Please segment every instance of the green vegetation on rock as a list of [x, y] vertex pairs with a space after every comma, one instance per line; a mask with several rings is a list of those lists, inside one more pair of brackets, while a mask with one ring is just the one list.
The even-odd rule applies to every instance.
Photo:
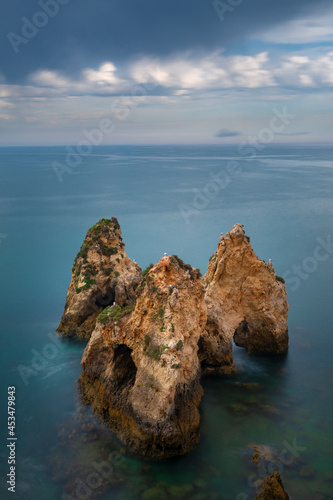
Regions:
[[100, 246], [102, 254], [106, 256], [116, 255], [118, 253], [118, 249], [115, 247], [110, 247], [102, 243], [100, 243]]
[[143, 278], [147, 275], [150, 270], [154, 265], [155, 264], [150, 263], [143, 272], [142, 274]]
[[285, 279], [283, 277], [277, 276], [276, 275], [276, 280], [283, 283], [284, 285], [285, 283]]
[[192, 279], [197, 278], [201, 278], [201, 273], [199, 269], [195, 269], [189, 264], [185, 264], [183, 260], [176, 255], [172, 255], [172, 258], [175, 259], [178, 264], [180, 268], [187, 272], [188, 271]]
[[110, 321], [111, 320], [117, 320], [134, 311], [135, 307], [136, 306], [132, 305], [122, 307], [117, 304], [113, 306], [109, 306], [104, 309], [97, 318], [97, 323], [101, 323], [104, 324]]
[[160, 308], [157, 314], [153, 316], [153, 319], [156, 320], [159, 318], [163, 318], [163, 317], [165, 313], [165, 307], [160, 307]]
[[179, 340], [176, 346], [177, 348], [177, 350], [181, 350], [183, 348], [183, 344], [182, 340]]
[[104, 233], [104, 234], [108, 233], [109, 229], [111, 228], [120, 229], [120, 226], [118, 222], [117, 218], [113, 217], [110, 219], [102, 218], [102, 219], [89, 229], [87, 233], [87, 237], [98, 236]]
[[92, 276], [96, 276], [98, 273], [98, 271], [94, 265], [90, 264], [89, 264], [83, 269], [80, 267], [75, 273], [77, 277], [81, 274], [83, 275], [84, 280], [85, 284], [81, 287], [76, 286], [76, 293], [80, 293], [82, 290], [86, 290], [90, 288], [92, 284], [96, 284], [96, 280], [91, 278]]
[[118, 249], [114, 247], [110, 247], [100, 242], [100, 236], [104, 234], [106, 237], [109, 233], [110, 228], [120, 229], [118, 221], [114, 216], [110, 219], [103, 218], [88, 230], [86, 237], [75, 259], [74, 264], [72, 271], [74, 272], [77, 263], [80, 257], [83, 259], [83, 263], [87, 263], [87, 258], [89, 249], [94, 245], [96, 245], [96, 251], [101, 251], [103, 255], [109, 256], [114, 255], [118, 253]]
[[146, 355], [153, 359], [160, 360], [163, 353], [166, 349], [169, 349], [169, 346], [164, 344], [160, 345], [153, 345], [151, 341], [151, 337], [149, 335], [145, 335], [144, 340], [144, 345], [143, 350]]

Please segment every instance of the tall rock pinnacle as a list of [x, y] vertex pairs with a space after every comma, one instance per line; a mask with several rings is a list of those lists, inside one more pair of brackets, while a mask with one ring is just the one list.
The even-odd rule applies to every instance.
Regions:
[[234, 224], [232, 231], [221, 237], [216, 251], [210, 259], [207, 271], [204, 277], [204, 282], [206, 287], [205, 298], [207, 309], [207, 325], [206, 332], [201, 341], [201, 348], [200, 355], [205, 371], [228, 373], [234, 369], [231, 351], [233, 339], [238, 346], [246, 348], [249, 353], [264, 354], [278, 354], [286, 352], [288, 348], [288, 329], [287, 325], [288, 305], [285, 286], [282, 278], [276, 276], [272, 262], [266, 263], [258, 259], [253, 251], [249, 238], [245, 234], [242, 225]]
[[135, 290], [142, 276], [140, 267], [125, 254], [125, 246], [122, 240], [120, 227], [116, 218], [111, 219], [102, 219], [89, 230], [74, 263], [72, 270], [72, 276], [67, 296], [64, 312], [58, 330], [65, 336], [80, 338], [89, 338], [95, 326], [97, 317], [104, 308], [114, 302], [121, 306], [135, 304]]

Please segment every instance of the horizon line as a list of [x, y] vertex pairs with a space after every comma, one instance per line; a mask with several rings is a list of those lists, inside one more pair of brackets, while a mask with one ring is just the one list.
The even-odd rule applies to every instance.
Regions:
[[[222, 146], [220, 147], [229, 146], [236, 146], [240, 143], [185, 143], [133, 143], [113, 144], [109, 144], [91, 145], [92, 148], [113, 147], [131, 147], [135, 146], [136, 147], [140, 146], [145, 147], [161, 147], [170, 146], [174, 147], [179, 146], [179, 147], [188, 146], [195, 147]], [[267, 147], [277, 145], [281, 145], [285, 146], [292, 145], [306, 146], [313, 145], [329, 145], [333, 146], [333, 142], [325, 141], [308, 141], [304, 142], [274, 142], [264, 145]], [[75, 147], [78, 145], [74, 144], [31, 144], [33, 145], [22, 144], [0, 145], [0, 148], [23, 147], [21, 148], [38, 147], [64, 147], [62, 148], [71, 147]]]

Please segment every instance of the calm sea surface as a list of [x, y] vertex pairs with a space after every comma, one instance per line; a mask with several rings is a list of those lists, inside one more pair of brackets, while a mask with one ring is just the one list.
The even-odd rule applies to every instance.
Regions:
[[[62, 175], [62, 183], [52, 167], [52, 162], [67, 163], [65, 147], [39, 148], [0, 148], [0, 181], [1, 343], [1, 498], [13, 498], [5, 483], [9, 472], [6, 424], [8, 386], [16, 386], [16, 499], [53, 500], [68, 498], [128, 499], [245, 500], [255, 498], [255, 481], [275, 471], [280, 470], [286, 490], [294, 500], [333, 499], [333, 390], [332, 348], [333, 344], [333, 247], [333, 167], [332, 146], [268, 146], [254, 158], [240, 157], [236, 147], [99, 147]], [[101, 218], [119, 217], [127, 254], [144, 268], [151, 262], [157, 262], [165, 252], [175, 254], [205, 272], [209, 258], [216, 248], [220, 232], [226, 233], [237, 221], [243, 224], [258, 257], [267, 261], [271, 257], [277, 274], [286, 277], [289, 305], [290, 351], [284, 359], [256, 358], [237, 348], [233, 351], [240, 372], [233, 378], [205, 378], [202, 382], [205, 394], [201, 407], [201, 440], [197, 449], [186, 457], [159, 463], [144, 461], [130, 455], [111, 433], [92, 416], [89, 408], [81, 406], [76, 387], [84, 344], [60, 341], [54, 333], [62, 314], [74, 259], [88, 228]], [[258, 470], [250, 461], [253, 445], [267, 445], [271, 458]], [[110, 463], [110, 452], [114, 457], [112, 475], [105, 462]], [[245, 386], [236, 382], [256, 383]]]

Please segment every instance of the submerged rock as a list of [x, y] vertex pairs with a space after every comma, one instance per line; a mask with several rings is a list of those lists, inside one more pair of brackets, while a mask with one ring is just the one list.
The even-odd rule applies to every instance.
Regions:
[[[254, 463], [259, 463], [261, 459], [266, 461], [267, 462], [273, 462], [278, 459], [276, 455], [276, 452], [270, 447], [266, 445], [250, 445], [251, 448], [253, 448], [254, 454], [252, 455], [252, 459]], [[253, 460], [254, 457], [256, 457], [256, 460]]]
[[255, 393], [259, 393], [263, 391], [263, 387], [260, 383], [252, 382], [235, 382], [233, 385], [236, 389], [243, 392], [247, 392], [252, 394]]
[[135, 303], [135, 290], [142, 276], [140, 267], [125, 254], [125, 246], [122, 240], [120, 227], [116, 218], [111, 219], [102, 219], [89, 230], [74, 263], [72, 270], [72, 276], [63, 315], [58, 329], [63, 335], [79, 338], [89, 338], [95, 327], [97, 317], [104, 308], [114, 302], [120, 306], [131, 305]]
[[257, 452], [255, 453], [251, 456], [251, 458], [252, 462], [256, 464], [259, 464], [261, 460], [260, 454]]
[[160, 485], [156, 485], [144, 491], [144, 493], [140, 496], [141, 500], [154, 500], [159, 499], [164, 500], [168, 500], [169, 497], [166, 491], [166, 489], [164, 485], [158, 486]]
[[301, 467], [300, 472], [300, 476], [304, 478], [310, 478], [315, 476], [315, 471], [312, 467], [308, 465], [305, 465]]
[[206, 331], [201, 340], [200, 355], [204, 370], [208, 372], [229, 373], [235, 369], [232, 357], [232, 339], [239, 347], [245, 347], [249, 353], [262, 354], [278, 354], [285, 353], [288, 348], [288, 330], [287, 323], [288, 305], [285, 286], [282, 278], [276, 276], [272, 262], [266, 263], [258, 259], [254, 253], [249, 239], [246, 235], [241, 224], [234, 224], [232, 231], [221, 237], [216, 251], [210, 259], [204, 281], [206, 289], [205, 294], [205, 300], [207, 308], [207, 324]]
[[125, 484], [128, 479], [130, 471], [125, 459], [120, 453], [110, 438], [112, 434], [97, 422], [94, 417], [82, 408], [78, 408], [63, 424], [58, 433], [58, 438], [46, 459], [53, 481], [59, 482], [63, 485], [62, 499], [73, 499], [86, 498], [93, 499], [98, 497], [109, 489]]
[[184, 454], [195, 448], [199, 439], [199, 426], [200, 418], [198, 408], [203, 392], [200, 382], [201, 369], [197, 353], [199, 338], [203, 333], [206, 322], [206, 310], [203, 298], [203, 289], [199, 272], [176, 257], [165, 256], [147, 272], [138, 289], [138, 297], [134, 311], [112, 307], [103, 312], [84, 352], [81, 365], [83, 369], [79, 383], [85, 402], [91, 404], [95, 410], [105, 418], [121, 439], [133, 449], [146, 456], [161, 458]]
[[264, 479], [261, 485], [261, 489], [259, 495], [255, 497], [255, 500], [289, 500], [289, 496], [284, 489], [281, 478], [278, 472], [274, 472], [274, 474]]

